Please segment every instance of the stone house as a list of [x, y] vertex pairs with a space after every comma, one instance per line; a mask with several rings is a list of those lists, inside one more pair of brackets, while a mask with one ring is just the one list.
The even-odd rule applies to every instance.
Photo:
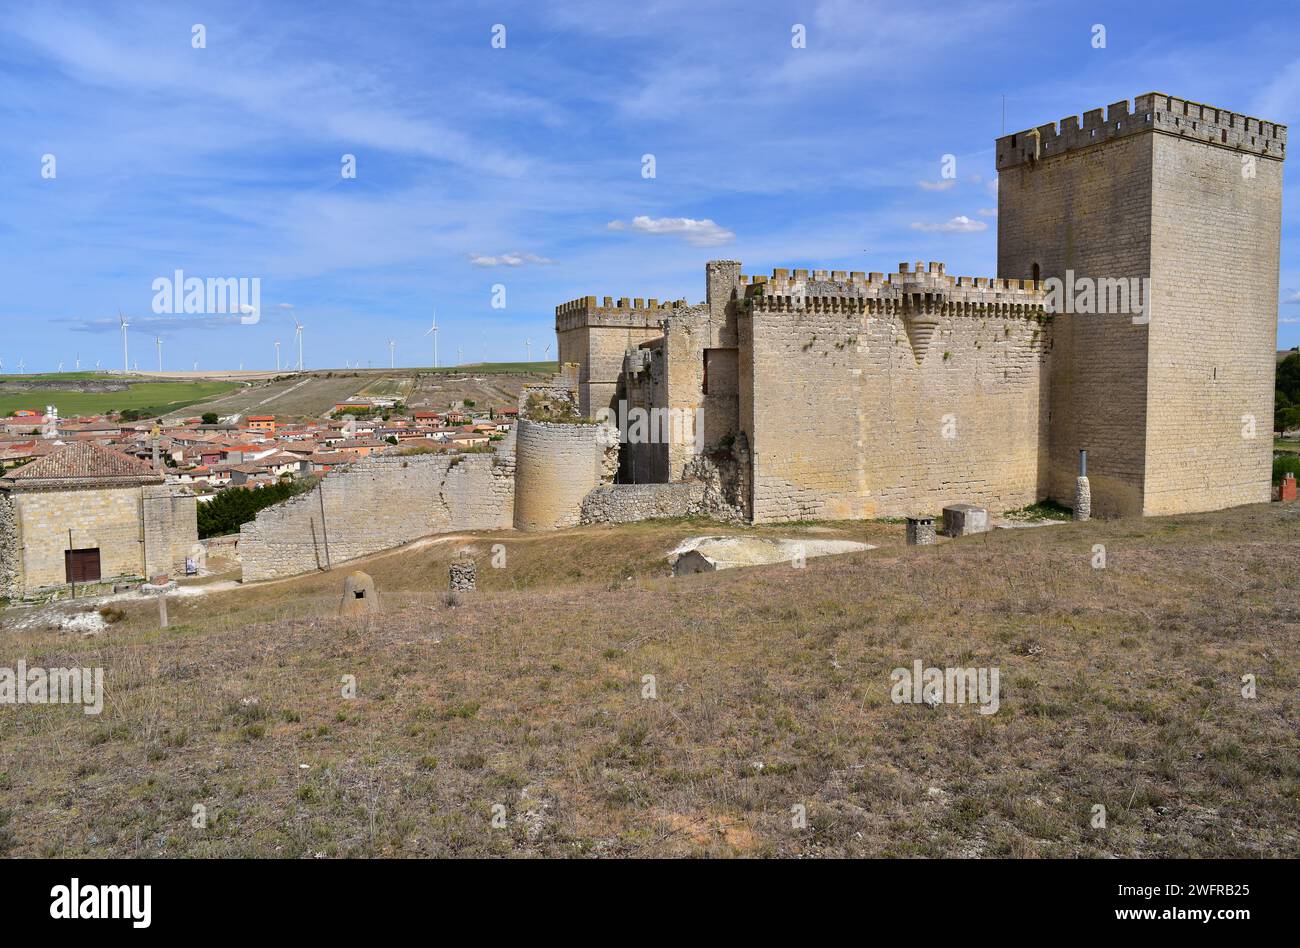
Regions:
[[163, 475], [146, 463], [93, 442], [75, 442], [0, 477], [0, 597], [21, 598], [63, 595], [74, 581], [78, 587], [102, 588], [112, 583], [145, 579], [158, 573], [183, 573], [186, 558], [198, 555], [196, 500], [193, 494], [166, 486]]

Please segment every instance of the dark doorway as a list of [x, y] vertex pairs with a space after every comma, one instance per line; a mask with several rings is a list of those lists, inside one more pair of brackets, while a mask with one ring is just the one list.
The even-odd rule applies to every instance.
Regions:
[[98, 548], [65, 550], [65, 570], [68, 583], [98, 581], [101, 577], [100, 549]]

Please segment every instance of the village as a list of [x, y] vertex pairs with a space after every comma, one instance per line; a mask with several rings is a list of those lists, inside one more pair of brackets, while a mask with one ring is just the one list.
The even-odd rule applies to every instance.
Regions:
[[462, 399], [442, 410], [412, 410], [394, 398], [366, 397], [336, 404], [326, 418], [308, 420], [267, 414], [219, 417], [211, 413], [165, 424], [156, 419], [130, 421], [115, 412], [91, 416], [60, 418], [56, 406], [18, 410], [0, 421], [0, 470], [15, 469], [76, 442], [93, 442], [153, 465], [170, 485], [188, 485], [202, 501], [229, 487], [263, 487], [288, 478], [322, 477], [341, 465], [378, 454], [457, 452], [484, 450], [508, 435], [519, 412], [515, 406], [482, 406]]

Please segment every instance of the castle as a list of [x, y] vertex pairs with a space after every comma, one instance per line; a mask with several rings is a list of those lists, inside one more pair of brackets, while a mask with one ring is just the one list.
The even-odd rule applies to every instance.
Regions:
[[950, 276], [942, 264], [900, 264], [894, 273], [777, 269], [769, 276], [746, 276], [737, 261], [708, 262], [704, 303], [586, 297], [556, 307], [560, 372], [549, 384], [526, 388], [516, 429], [488, 455], [369, 458], [325, 479], [315, 493], [266, 510], [240, 530], [245, 580], [293, 575], [440, 532], [504, 529], [541, 530], [691, 514], [752, 523], [933, 514], [951, 504], [976, 504], [997, 513], [1048, 499], [1073, 506], [1081, 451], [1086, 453], [1092, 513], [1109, 516], [1195, 512], [1269, 500], [1284, 126], [1153, 92], [1135, 100], [999, 138], [998, 278]]
[[[998, 278], [953, 277], [938, 263], [899, 266], [895, 273], [776, 269], [771, 276], [746, 276], [734, 260], [707, 263], [705, 303], [585, 297], [556, 307], [559, 362], [577, 364], [577, 407], [586, 416], [643, 411], [699, 420], [697, 427], [620, 445], [616, 486], [702, 482], [740, 517], [752, 522], [901, 516], [964, 501], [1001, 511], [1048, 499], [1072, 505], [1080, 452], [1086, 451], [1094, 514], [1115, 516], [1187, 513], [1269, 500], [1284, 126], [1160, 93], [1152, 93], [998, 139]], [[539, 481], [555, 482], [564, 472], [551, 468]], [[584, 458], [580, 490], [592, 487]]]

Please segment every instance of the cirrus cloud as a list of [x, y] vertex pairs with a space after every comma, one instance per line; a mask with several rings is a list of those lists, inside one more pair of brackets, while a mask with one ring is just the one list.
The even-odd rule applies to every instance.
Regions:
[[498, 266], [517, 267], [527, 264], [546, 265], [556, 262], [549, 258], [530, 253], [513, 252], [496, 255], [488, 255], [473, 253], [469, 254], [469, 260], [472, 265], [483, 267], [494, 267]]

